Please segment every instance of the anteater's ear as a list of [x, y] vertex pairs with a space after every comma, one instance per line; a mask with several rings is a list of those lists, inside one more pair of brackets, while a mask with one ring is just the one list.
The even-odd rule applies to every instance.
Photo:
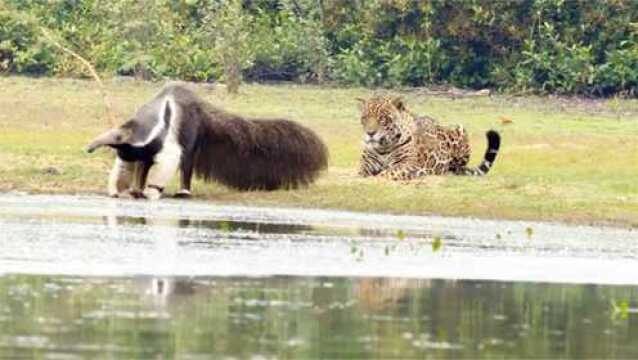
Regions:
[[173, 112], [174, 112], [172, 103], [171, 99], [167, 99], [165, 102], [164, 109], [162, 113], [162, 120], [163, 120], [166, 127], [168, 128], [170, 124], [172, 117]]
[[396, 109], [400, 111], [405, 111], [406, 109], [405, 103], [402, 97], [397, 96], [393, 98], [391, 102]]

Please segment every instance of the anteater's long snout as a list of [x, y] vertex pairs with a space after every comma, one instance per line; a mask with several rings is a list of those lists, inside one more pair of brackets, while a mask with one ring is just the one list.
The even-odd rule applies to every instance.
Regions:
[[121, 129], [117, 128], [116, 129], [112, 129], [105, 132], [95, 138], [90, 144], [86, 146], [86, 152], [91, 153], [101, 146], [117, 145], [123, 143], [124, 135]]

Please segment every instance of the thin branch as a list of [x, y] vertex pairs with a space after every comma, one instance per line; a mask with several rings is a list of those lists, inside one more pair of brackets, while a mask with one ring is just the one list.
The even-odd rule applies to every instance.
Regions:
[[89, 71], [91, 75], [99, 85], [100, 90], [106, 109], [107, 116], [110, 128], [114, 126], [116, 122], [112, 110], [112, 103], [107, 93], [104, 85], [101, 79], [95, 70], [91, 63], [78, 54], [72, 50], [64, 46], [54, 39], [46, 29], [42, 27], [39, 27], [42, 33], [48, 41], [64, 52], [72, 56], [81, 62]]

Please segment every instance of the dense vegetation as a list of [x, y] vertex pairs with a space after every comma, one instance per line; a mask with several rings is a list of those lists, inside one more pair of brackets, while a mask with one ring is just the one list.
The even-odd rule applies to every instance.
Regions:
[[638, 0], [524, 0], [517, 1], [463, 0], [432, 1], [398, 0], [111, 0], [4, 0], [0, 5], [0, 72], [72, 76], [86, 74], [80, 64], [42, 39], [40, 27], [48, 28], [67, 46], [88, 59], [103, 73], [157, 78], [168, 77], [199, 81], [223, 79], [233, 88], [243, 79], [253, 80], [338, 81], [342, 83], [370, 86], [419, 86], [441, 84], [473, 88], [494, 88], [507, 91], [601, 95], [638, 93]]

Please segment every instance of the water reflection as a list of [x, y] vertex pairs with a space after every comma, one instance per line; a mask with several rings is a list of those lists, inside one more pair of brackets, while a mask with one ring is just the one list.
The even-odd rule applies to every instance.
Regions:
[[398, 279], [388, 278], [309, 278], [287, 277], [261, 278], [202, 278], [148, 277], [115, 279], [37, 276], [4, 276], [0, 281], [0, 357], [41, 356], [99, 355], [144, 358], [161, 356], [165, 358], [190, 357], [206, 354], [243, 357], [259, 355], [269, 357], [427, 357], [448, 358], [471, 357], [638, 357], [638, 314], [631, 313], [625, 320], [614, 317], [610, 305], [612, 300], [626, 300], [634, 309], [638, 303], [638, 289], [634, 287]]
[[243, 221], [190, 219], [184, 218], [175, 220], [163, 219], [156, 219], [149, 217], [116, 216], [118, 217], [104, 217], [104, 223], [111, 226], [124, 225], [157, 225], [172, 226], [180, 228], [204, 229], [227, 232], [251, 232], [273, 234], [301, 234], [313, 232], [314, 228], [310, 225], [296, 224], [287, 224], [267, 223]]
[[[294, 223], [278, 223], [227, 219], [221, 220], [184, 218], [172, 219], [159, 218], [151, 216], [142, 217], [128, 216], [113, 216], [103, 216], [103, 223], [111, 228], [116, 228], [120, 226], [146, 226], [150, 229], [157, 226], [178, 229], [185, 229], [190, 231], [205, 230], [231, 238], [245, 238], [245, 234], [262, 235], [282, 235], [282, 238], [305, 240], [304, 236], [314, 236], [323, 238], [334, 237], [348, 238], [354, 240], [383, 240], [387, 241], [408, 240], [412, 241], [411, 248], [427, 244], [436, 237], [448, 244], [453, 244], [460, 248], [468, 245], [457, 244], [458, 238], [450, 234], [435, 233], [420, 231], [412, 231], [366, 228], [362, 227], [313, 225]], [[422, 244], [417, 244], [416, 241], [426, 241]], [[260, 237], [256, 239], [264, 239]]]

